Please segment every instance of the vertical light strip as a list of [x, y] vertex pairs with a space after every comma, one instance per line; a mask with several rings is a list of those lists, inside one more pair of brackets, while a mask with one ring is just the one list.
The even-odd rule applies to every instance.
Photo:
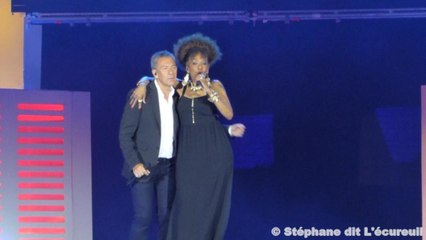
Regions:
[[422, 239], [425, 240], [426, 238], [426, 85], [422, 85], [424, 86], [421, 86], [421, 175], [422, 197], [422, 218], [423, 234]]
[[[57, 158], [62, 158], [65, 154], [64, 145], [66, 140], [63, 135], [65, 131], [63, 124], [65, 120], [63, 113], [64, 109], [64, 104], [36, 103], [18, 103], [17, 108], [18, 114], [16, 119], [18, 123], [17, 131], [19, 135], [16, 140], [18, 146], [17, 153], [20, 158], [27, 158], [25, 159], [17, 159], [18, 170], [17, 175], [19, 181], [17, 185], [19, 190], [18, 199], [20, 203], [18, 209], [19, 213], [18, 218], [19, 228], [18, 233], [21, 237], [20, 240], [50, 240], [54, 239], [65, 240], [66, 227], [65, 208], [65, 167], [64, 160]], [[46, 237], [40, 238], [41, 235], [52, 235], [53, 238]], [[47, 112], [52, 110], [54, 114]], [[23, 125], [28, 123], [32, 125]], [[53, 215], [50, 213], [57, 213]]]
[[2, 161], [3, 154], [3, 140], [2, 142], [3, 136], [3, 114], [1, 102], [0, 103], [0, 239], [2, 238], [3, 226], [3, 202], [2, 198], [3, 178], [2, 174], [3, 170], [3, 159]]

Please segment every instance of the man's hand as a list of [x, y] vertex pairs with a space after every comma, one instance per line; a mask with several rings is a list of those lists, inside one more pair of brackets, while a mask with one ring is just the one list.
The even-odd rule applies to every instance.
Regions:
[[148, 176], [150, 174], [149, 170], [145, 169], [144, 165], [141, 163], [136, 164], [133, 168], [133, 172], [136, 178], [140, 178], [144, 176]]
[[246, 128], [245, 125], [244, 125], [240, 123], [235, 123], [237, 124], [233, 124], [229, 126], [230, 128], [230, 132], [232, 137], [243, 137]]

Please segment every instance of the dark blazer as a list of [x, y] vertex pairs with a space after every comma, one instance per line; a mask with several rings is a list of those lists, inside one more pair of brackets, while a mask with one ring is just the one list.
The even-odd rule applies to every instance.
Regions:
[[[125, 106], [121, 121], [119, 135], [120, 146], [125, 160], [123, 165], [122, 174], [128, 181], [131, 181], [134, 177], [132, 170], [135, 165], [139, 163], [143, 163], [145, 167], [149, 169], [157, 164], [160, 144], [161, 132], [161, 122], [157, 89], [155, 84], [152, 82], [147, 85], [146, 102], [140, 111], [136, 105], [132, 110], [129, 105], [130, 96], [133, 91], [132, 89], [129, 93], [128, 101]], [[176, 151], [176, 142], [178, 126], [178, 119], [174, 105], [174, 131], [175, 141], [173, 142], [174, 148], [174, 156]], [[176, 91], [173, 100], [176, 105], [177, 94]]]

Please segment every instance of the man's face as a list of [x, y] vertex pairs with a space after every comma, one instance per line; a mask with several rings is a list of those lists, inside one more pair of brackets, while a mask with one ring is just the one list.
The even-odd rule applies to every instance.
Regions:
[[151, 70], [158, 81], [159, 84], [164, 86], [171, 87], [176, 84], [177, 78], [177, 67], [175, 61], [170, 57], [161, 57], [157, 59], [156, 69]]

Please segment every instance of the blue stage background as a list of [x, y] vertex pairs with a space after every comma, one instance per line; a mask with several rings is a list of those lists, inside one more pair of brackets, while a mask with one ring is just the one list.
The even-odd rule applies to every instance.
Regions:
[[273, 237], [270, 232], [273, 227], [338, 228], [343, 230], [349, 227], [413, 228], [421, 226], [420, 151], [420, 86], [425, 83], [426, 69], [426, 35], [425, 20], [420, 19], [382, 20], [322, 21], [256, 24], [234, 23], [171, 23], [66, 25], [45, 25], [43, 31], [42, 89], [90, 91], [92, 107], [93, 201], [94, 239], [110, 240], [125, 239], [132, 215], [129, 189], [120, 175], [122, 160], [118, 142], [118, 127], [127, 92], [134, 87], [139, 77], [150, 73], [149, 58], [154, 51], [165, 49], [171, 50], [174, 42], [182, 36], [196, 32], [201, 32], [217, 40], [224, 54], [223, 59], [210, 69], [211, 76], [222, 80], [228, 92], [238, 120], [247, 122], [248, 128], [244, 139], [234, 139], [236, 159], [254, 164], [238, 164], [234, 176], [233, 202], [227, 240], [264, 239], [283, 239], [283, 236]]

